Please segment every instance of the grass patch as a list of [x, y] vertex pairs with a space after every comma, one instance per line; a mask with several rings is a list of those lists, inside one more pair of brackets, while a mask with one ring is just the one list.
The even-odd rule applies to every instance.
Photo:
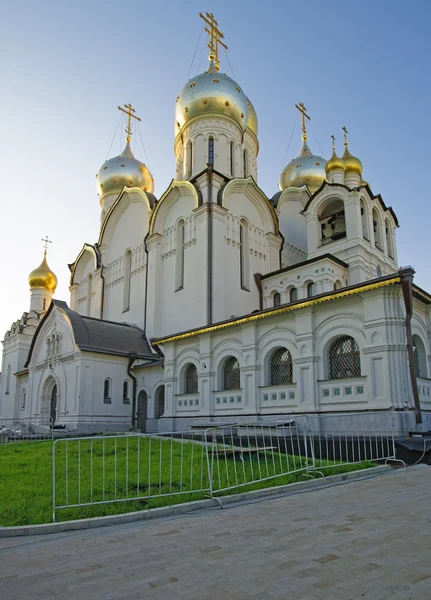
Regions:
[[[117, 514], [202, 499], [207, 495], [209, 487], [206, 447], [200, 443], [152, 437], [113, 437], [102, 440], [93, 438], [57, 443], [55, 460], [56, 480], [56, 505], [84, 504], [91, 502], [106, 502], [125, 497], [125, 501], [88, 506], [70, 507], [57, 510], [57, 521]], [[0, 526], [10, 526], [48, 523], [52, 521], [52, 441], [42, 442], [24, 442], [0, 445]], [[217, 446], [218, 453], [214, 455], [212, 475], [215, 489], [232, 488], [216, 495], [222, 495], [303, 481], [306, 459], [302, 456], [287, 455], [279, 451], [255, 452], [240, 460], [239, 454], [225, 456], [221, 446]], [[368, 461], [354, 464], [336, 465], [329, 461], [317, 460], [316, 469], [322, 469], [325, 476], [376, 466]], [[287, 471], [297, 471], [284, 476]]]

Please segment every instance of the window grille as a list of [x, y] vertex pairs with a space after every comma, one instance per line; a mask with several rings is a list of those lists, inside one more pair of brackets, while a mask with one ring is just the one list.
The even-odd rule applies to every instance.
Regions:
[[225, 362], [223, 369], [223, 390], [233, 390], [240, 389], [240, 366], [238, 360], [234, 357], [230, 356]]
[[270, 385], [286, 385], [292, 383], [293, 370], [292, 367], [292, 360], [290, 352], [286, 348], [282, 347], [275, 350], [272, 355], [270, 361]]
[[189, 394], [193, 394], [198, 393], [198, 375], [196, 366], [193, 364], [189, 364], [185, 371], [184, 393]]
[[280, 293], [276, 292], [273, 297], [274, 308], [280, 306], [281, 302], [281, 298]]
[[338, 379], [361, 376], [360, 353], [357, 342], [351, 336], [342, 336], [333, 342], [329, 351], [329, 375], [330, 379]]
[[414, 365], [415, 373], [417, 377], [421, 377], [420, 368], [419, 352], [415, 342], [413, 342], [413, 347]]
[[104, 402], [108, 403], [110, 402], [111, 392], [111, 383], [109, 379], [106, 379], [104, 383]]
[[214, 166], [214, 138], [210, 137], [208, 141], [208, 165], [210, 166]]

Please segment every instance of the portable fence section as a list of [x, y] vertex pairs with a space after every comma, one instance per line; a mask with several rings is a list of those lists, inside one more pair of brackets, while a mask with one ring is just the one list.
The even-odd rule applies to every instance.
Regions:
[[56, 440], [53, 445], [52, 457], [53, 489], [53, 522], [58, 510], [134, 501], [136, 510], [150, 506], [151, 499], [169, 497], [172, 503], [177, 496], [185, 496], [209, 491], [207, 456], [202, 432], [187, 432], [162, 435], [124, 435], [89, 437]]
[[2, 419], [0, 422], [0, 445], [21, 442], [28, 442], [52, 440], [54, 436], [54, 431], [49, 422], [45, 422], [41, 426], [38, 421], [30, 424], [14, 419]]
[[205, 438], [207, 450], [210, 491], [211, 496], [225, 491], [279, 478], [308, 470], [313, 468], [313, 456], [309, 454], [310, 442], [305, 417], [299, 416], [294, 418], [277, 421], [265, 421], [250, 423], [239, 423], [206, 429]]

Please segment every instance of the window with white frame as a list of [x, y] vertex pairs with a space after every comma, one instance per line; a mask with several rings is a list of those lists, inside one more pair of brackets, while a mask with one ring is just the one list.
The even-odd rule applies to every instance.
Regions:
[[21, 393], [21, 404], [20, 406], [21, 410], [25, 410], [26, 402], [26, 389], [23, 389]]
[[211, 137], [208, 140], [208, 166], [213, 167], [214, 167], [214, 139], [215, 138]]
[[248, 161], [248, 153], [247, 149], [244, 149], [243, 152], [243, 177], [246, 178], [247, 178], [249, 174]]
[[123, 312], [129, 311], [130, 307], [131, 285], [132, 259], [132, 253], [129, 249], [125, 254], [124, 259], [124, 276], [123, 299]]
[[235, 173], [234, 174], [235, 168], [235, 146], [233, 141], [231, 141], [230, 144], [230, 157], [229, 155], [230, 161], [230, 175], [233, 177]]
[[196, 366], [191, 363], [185, 368], [184, 375], [184, 394], [194, 394], [198, 393], [198, 375]]
[[190, 140], [187, 145], [187, 160], [186, 158], [187, 166], [187, 177], [190, 178], [192, 177], [193, 167], [193, 148], [192, 143]]
[[290, 302], [295, 302], [297, 299], [298, 298], [297, 293], [297, 289], [296, 287], [292, 287], [290, 290], [289, 295]]
[[178, 290], [183, 289], [184, 285], [184, 263], [185, 241], [185, 225], [184, 220], [180, 220], [177, 224], [176, 233], [176, 275], [175, 289]]
[[123, 404], [130, 404], [129, 391], [129, 383], [128, 381], [124, 381], [123, 386]]
[[11, 371], [11, 366], [9, 365], [8, 364], [7, 370], [6, 381], [5, 394], [9, 394], [10, 392]]
[[243, 219], [240, 224], [240, 282], [241, 288], [248, 290], [250, 285], [249, 278], [249, 230], [248, 223]]
[[279, 292], [275, 292], [273, 296], [273, 306], [276, 307], [280, 306], [281, 302], [281, 296]]
[[108, 377], [104, 382], [104, 389], [103, 402], [107, 404], [111, 404], [111, 381]]

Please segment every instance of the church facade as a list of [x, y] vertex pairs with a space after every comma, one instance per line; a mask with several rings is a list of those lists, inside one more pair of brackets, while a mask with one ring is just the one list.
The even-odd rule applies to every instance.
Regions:
[[30, 310], [8, 330], [3, 341], [0, 419], [36, 429], [54, 423], [79, 432], [124, 431], [170, 431], [229, 418], [253, 420], [263, 415], [360, 411], [420, 412], [425, 422], [431, 415], [431, 296], [413, 284], [413, 268], [399, 268], [395, 234], [399, 224], [395, 213], [362, 178], [362, 162], [350, 153], [345, 129], [343, 156], [333, 153], [328, 162], [308, 148], [305, 105], [297, 105], [302, 117], [302, 149], [282, 172], [278, 191], [271, 199], [258, 187], [258, 121], [254, 107], [238, 83], [219, 70], [217, 25], [210, 14], [210, 68], [187, 82], [176, 99], [174, 148], [176, 159], [176, 175], [160, 198], [154, 197], [154, 181], [147, 167], [133, 155], [130, 145], [134, 110], [129, 104], [121, 109], [128, 116], [125, 151], [103, 164], [96, 178], [102, 217], [97, 242], [85, 244], [70, 268], [70, 302], [52, 299], [58, 282], [47, 264], [46, 250], [42, 264], [30, 274]]

